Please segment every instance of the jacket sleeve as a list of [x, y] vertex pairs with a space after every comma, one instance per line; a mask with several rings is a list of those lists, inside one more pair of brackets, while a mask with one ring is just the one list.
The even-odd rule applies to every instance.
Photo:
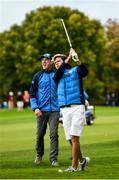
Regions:
[[37, 100], [37, 96], [38, 82], [38, 78], [37, 74], [35, 74], [32, 80], [32, 81], [29, 92], [30, 96], [30, 100], [31, 108], [33, 111], [38, 108]]
[[63, 75], [66, 65], [64, 62], [59, 68], [58, 71], [57, 69], [54, 75], [53, 80], [54, 80], [56, 85], [58, 85], [59, 82]]
[[84, 77], [88, 74], [88, 70], [83, 63], [79, 66], [78, 66], [77, 70], [79, 75], [82, 75], [80, 76]]

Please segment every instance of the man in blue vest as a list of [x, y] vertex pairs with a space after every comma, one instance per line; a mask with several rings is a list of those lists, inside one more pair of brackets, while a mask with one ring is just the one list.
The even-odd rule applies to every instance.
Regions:
[[44, 136], [46, 132], [47, 127], [47, 123], [49, 123], [50, 135], [50, 157], [49, 157], [52, 166], [58, 166], [58, 133], [59, 113], [59, 109], [57, 99], [57, 88], [53, 78], [55, 71], [53, 70], [51, 58], [52, 60], [52, 58], [51, 54], [47, 53], [46, 53], [41, 56], [40, 56], [39, 60], [41, 61], [43, 69], [34, 75], [30, 89], [30, 100], [31, 108], [34, 112], [37, 120], [37, 126], [36, 145], [36, 155], [35, 164], [38, 165], [41, 163], [44, 153]]
[[[61, 111], [63, 115], [63, 125], [66, 138], [70, 143], [72, 152], [72, 164], [69, 168], [64, 171], [68, 172], [72, 172], [81, 170], [82, 171], [84, 170], [86, 166], [89, 161], [89, 157], [83, 157], [80, 146], [80, 139], [79, 139], [82, 133], [83, 128], [85, 123], [85, 103], [83, 87], [83, 77], [87, 76], [88, 71], [84, 64], [80, 62], [77, 55], [74, 50], [71, 47], [68, 58], [66, 55], [62, 54], [56, 54], [53, 58], [55, 66], [57, 70], [54, 76], [54, 80], [56, 84], [58, 87], [57, 94], [58, 92], [58, 103]], [[76, 66], [72, 68], [71, 67], [68, 63], [71, 58], [73, 54], [76, 54], [76, 58], [73, 59], [77, 62], [78, 67]], [[80, 161], [80, 168], [78, 168], [78, 161]]]

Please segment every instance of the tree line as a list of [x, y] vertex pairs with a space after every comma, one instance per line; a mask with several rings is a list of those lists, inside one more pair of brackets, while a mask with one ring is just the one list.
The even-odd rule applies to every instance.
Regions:
[[[0, 99], [3, 99], [7, 97], [9, 91], [16, 92], [20, 90], [23, 91], [29, 88], [34, 73], [41, 69], [41, 65], [38, 60], [38, 57], [42, 54], [46, 52], [51, 52], [52, 54], [61, 53], [68, 54], [69, 50], [69, 46], [61, 23], [59, 19], [63, 18], [67, 27], [71, 40], [73, 47], [79, 55], [81, 61], [85, 63], [89, 70], [89, 73], [84, 82], [84, 86], [90, 97], [90, 101], [95, 102], [95, 104], [105, 104], [105, 98], [107, 93], [115, 93], [118, 99], [119, 93], [119, 53], [119, 25], [118, 21], [114, 20], [108, 20], [107, 25], [102, 25], [100, 21], [91, 19], [83, 13], [77, 10], [73, 10], [67, 7], [50, 7], [46, 6], [35, 10], [26, 15], [25, 19], [20, 26], [16, 24], [11, 26], [10, 30], [0, 33]], [[69, 62], [73, 66], [76, 64], [72, 61]]]

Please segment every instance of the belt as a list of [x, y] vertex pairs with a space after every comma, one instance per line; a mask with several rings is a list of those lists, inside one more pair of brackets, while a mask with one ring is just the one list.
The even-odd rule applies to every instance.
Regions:
[[66, 105], [59, 107], [62, 108], [69, 107], [73, 107], [77, 105], [82, 105], [80, 104], [73, 104], [71, 105]]
[[60, 108], [71, 107], [73, 105], [63, 105], [65, 106], [61, 106]]
[[71, 107], [73, 107], [77, 105], [84, 105], [82, 104], [73, 104], [71, 105], [66, 105], [60, 106], [60, 108]]

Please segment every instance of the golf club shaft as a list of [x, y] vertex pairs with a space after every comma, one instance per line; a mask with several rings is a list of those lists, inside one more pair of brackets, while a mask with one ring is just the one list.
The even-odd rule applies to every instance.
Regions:
[[61, 19], [62, 24], [64, 28], [67, 38], [67, 39], [69, 43], [70, 48], [72, 48], [71, 40], [70, 40], [66, 27], [63, 19]]

